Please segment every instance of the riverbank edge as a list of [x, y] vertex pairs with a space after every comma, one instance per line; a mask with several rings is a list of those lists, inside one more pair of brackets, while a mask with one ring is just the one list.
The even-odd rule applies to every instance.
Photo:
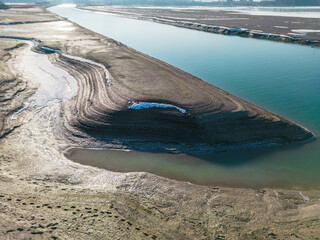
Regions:
[[301, 39], [297, 37], [293, 37], [286, 35], [272, 34], [274, 33], [257, 32], [243, 27], [231, 28], [223, 26], [212, 25], [208, 25], [199, 23], [185, 21], [181, 21], [169, 20], [156, 17], [149, 17], [135, 16], [137, 15], [121, 12], [112, 12], [100, 10], [94, 10], [85, 7], [90, 7], [90, 5], [78, 7], [75, 8], [86, 11], [105, 13], [116, 15], [122, 17], [140, 20], [146, 21], [150, 21], [162, 24], [165, 24], [188, 29], [218, 34], [251, 38], [256, 39], [260, 39], [274, 41], [278, 42], [291, 43], [310, 46], [316, 47], [320, 47], [320, 41], [316, 40], [308, 39]]

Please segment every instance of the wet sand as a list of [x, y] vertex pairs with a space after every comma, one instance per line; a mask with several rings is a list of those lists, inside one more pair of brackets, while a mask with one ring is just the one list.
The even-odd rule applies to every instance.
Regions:
[[[44, 239], [215, 239], [252, 239], [293, 238], [314, 239], [319, 236], [320, 215], [319, 191], [295, 191], [276, 189], [258, 189], [230, 188], [215, 186], [201, 186], [171, 180], [147, 173], [117, 173], [72, 162], [64, 156], [66, 150], [73, 147], [103, 146], [123, 148], [123, 143], [114, 139], [108, 142], [87, 131], [83, 126], [100, 126], [99, 110], [106, 104], [103, 90], [96, 95], [105, 101], [97, 101], [98, 105], [92, 108], [91, 89], [109, 88], [104, 69], [96, 65], [78, 61], [55, 53], [48, 54], [48, 59], [57, 67], [64, 69], [78, 81], [78, 95], [65, 102], [56, 99], [47, 103], [44, 107], [19, 115], [16, 121], [10, 122], [11, 117], [38, 90], [39, 82], [29, 71], [23, 63], [24, 56], [29, 53], [31, 45], [30, 41], [15, 39], [0, 39], [1, 97], [0, 182], [0, 237], [7, 239], [21, 239], [25, 238]], [[159, 83], [159, 67], [161, 68], [160, 77], [166, 76], [176, 80], [183, 79], [192, 82], [198, 87], [204, 84], [205, 88], [210, 88], [204, 82], [166, 64], [137, 52], [117, 42], [86, 30], [65, 20], [50, 22], [38, 22], [44, 14], [48, 20], [57, 20], [55, 15], [38, 10], [40, 18], [33, 8], [23, 12], [32, 23], [28, 24], [19, 24], [18, 29], [24, 29], [28, 32], [12, 31], [10, 35], [40, 39], [44, 47], [58, 49], [65, 54], [91, 60], [104, 65], [110, 73], [112, 86], [116, 87], [112, 92], [122, 96], [132, 96], [133, 81], [140, 88], [153, 79]], [[235, 106], [253, 109], [267, 117], [288, 123], [288, 121], [232, 96], [227, 97], [237, 102]], [[22, 15], [8, 12], [6, 18], [11, 22], [21, 21]], [[147, 64], [148, 72], [153, 78], [142, 78], [141, 82], [135, 80], [141, 78], [140, 66], [143, 70]], [[185, 106], [175, 99], [169, 104], [194, 111], [190, 106]], [[168, 110], [167, 114], [175, 119], [181, 116], [179, 111]], [[218, 91], [222, 100], [226, 92], [210, 87], [211, 91]], [[110, 101], [111, 107], [120, 108], [115, 102]], [[127, 98], [120, 103], [127, 107]], [[159, 98], [145, 99], [152, 103]], [[301, 129], [290, 122], [295, 129]], [[131, 88], [124, 87], [126, 82]], [[1, 30], [7, 26], [0, 26]]]

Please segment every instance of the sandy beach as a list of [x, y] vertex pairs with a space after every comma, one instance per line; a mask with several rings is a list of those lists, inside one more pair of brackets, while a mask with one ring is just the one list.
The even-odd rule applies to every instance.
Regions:
[[[75, 163], [66, 158], [64, 154], [68, 149], [78, 147], [87, 148], [142, 149], [149, 152], [165, 150], [168, 146], [186, 154], [201, 151], [225, 149], [243, 144], [266, 142], [262, 147], [272, 143], [289, 144], [311, 140], [314, 136], [310, 131], [290, 121], [230, 94], [170, 65], [136, 51], [118, 42], [90, 31], [48, 12], [40, 5], [31, 8], [11, 9], [0, 15], [0, 79], [0, 226], [0, 238], [9, 239], [247, 239], [316, 239], [320, 234], [320, 201], [320, 191], [299, 191], [279, 189], [254, 189], [202, 186], [171, 180], [148, 173], [118, 173]], [[12, 37], [39, 39], [39, 44], [32, 51], [32, 41]], [[30, 66], [25, 63], [26, 59], [42, 63]], [[148, 109], [151, 103], [162, 107]], [[203, 128], [208, 134], [203, 139]], [[40, 87], [49, 85], [54, 84], [48, 89]], [[256, 131], [248, 131], [248, 126]], [[4, 23], [14, 23], [9, 26]]]

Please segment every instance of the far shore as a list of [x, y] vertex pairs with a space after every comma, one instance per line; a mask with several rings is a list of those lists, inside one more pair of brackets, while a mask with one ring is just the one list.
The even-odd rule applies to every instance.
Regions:
[[239, 12], [226, 9], [212, 11], [210, 8], [168, 8], [146, 7], [110, 6], [79, 6], [78, 9], [87, 10], [97, 12], [114, 14], [123, 17], [145, 20], [165, 24], [206, 32], [227, 35], [232, 35], [283, 42], [300, 44], [320, 47], [320, 22], [318, 18], [312, 17], [308, 18], [304, 16], [303, 17], [283, 16], [253, 14], [249, 12]]

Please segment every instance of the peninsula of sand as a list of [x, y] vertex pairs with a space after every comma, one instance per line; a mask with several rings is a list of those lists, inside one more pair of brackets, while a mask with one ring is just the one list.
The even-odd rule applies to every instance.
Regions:
[[318, 227], [320, 219], [317, 213], [320, 209], [320, 191], [300, 191], [272, 189], [261, 189], [257, 190], [199, 186], [167, 179], [147, 173], [118, 173], [78, 164], [67, 159], [64, 154], [68, 149], [77, 147], [87, 148], [132, 149], [146, 151], [177, 151], [187, 154], [223, 151], [288, 144], [304, 143], [313, 139], [314, 135], [306, 129], [290, 121], [232, 95], [172, 66], [138, 52], [118, 42], [90, 31], [48, 12], [40, 5], [25, 6], [2, 11], [0, 17], [0, 105], [0, 206], [1, 238], [10, 239], [176, 239], [271, 239], [276, 238], [313, 239], [320, 234]]

